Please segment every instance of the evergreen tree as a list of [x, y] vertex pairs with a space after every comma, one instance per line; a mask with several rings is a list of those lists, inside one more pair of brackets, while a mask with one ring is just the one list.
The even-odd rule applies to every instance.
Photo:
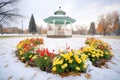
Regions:
[[120, 22], [117, 30], [116, 33], [116, 35], [120, 36]]
[[89, 34], [95, 35], [96, 33], [95, 25], [93, 21], [90, 25]]
[[29, 32], [33, 34], [37, 33], [36, 25], [35, 22], [33, 14], [32, 14], [30, 19], [29, 26]]

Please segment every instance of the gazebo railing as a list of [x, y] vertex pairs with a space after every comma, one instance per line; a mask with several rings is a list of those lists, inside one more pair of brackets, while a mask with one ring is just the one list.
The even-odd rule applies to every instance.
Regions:
[[47, 35], [72, 35], [72, 34], [71, 30], [49, 30], [48, 32], [47, 30]]
[[54, 33], [54, 35], [65, 35], [65, 34], [64, 30], [55, 30]]

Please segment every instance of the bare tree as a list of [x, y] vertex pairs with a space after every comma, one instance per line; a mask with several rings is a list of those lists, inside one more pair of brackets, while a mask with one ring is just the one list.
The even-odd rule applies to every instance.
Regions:
[[118, 17], [119, 17], [119, 15], [118, 11], [115, 11], [111, 13], [113, 19], [114, 17], [114, 19]]
[[[109, 13], [105, 15], [101, 15], [99, 18], [99, 23], [101, 24], [102, 30], [103, 31], [101, 31], [103, 35], [111, 34], [110, 33], [112, 28], [112, 31], [115, 31], [118, 27], [118, 19], [119, 15], [118, 12], [111, 12], [113, 13]], [[117, 28], [116, 26], [117, 23]], [[114, 24], [113, 25], [113, 23], [114, 23]], [[111, 28], [111, 26], [112, 26], [112, 27]]]
[[113, 13], [111, 14], [113, 19], [113, 27], [112, 31], [115, 32], [116, 32], [119, 26], [119, 13], [117, 11], [113, 11], [115, 12], [111, 12]]
[[107, 27], [105, 23], [105, 20], [104, 15], [101, 15], [99, 18], [99, 23], [101, 23], [102, 30], [102, 34], [105, 35], [106, 33]]
[[[1, 24], [0, 28], [1, 27], [3, 26], [1, 25], [8, 24], [9, 24], [9, 22], [15, 21], [16, 17], [22, 17], [20, 16], [22, 15], [18, 14], [18, 10], [15, 6], [15, 4], [20, 0], [0, 0], [0, 26]], [[1, 29], [2, 29], [3, 28], [1, 28]]]
[[78, 34], [85, 35], [87, 32], [87, 27], [84, 25], [80, 26], [79, 24], [77, 27], [76, 25], [77, 33]]
[[113, 21], [112, 14], [108, 13], [106, 16], [105, 20], [105, 24], [106, 28], [105, 35], [110, 35], [110, 26], [111, 26]]

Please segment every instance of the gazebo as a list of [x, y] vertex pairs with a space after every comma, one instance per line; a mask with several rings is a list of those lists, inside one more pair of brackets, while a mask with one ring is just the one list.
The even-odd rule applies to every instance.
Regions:
[[60, 38], [58, 37], [62, 38], [61, 37], [63, 38], [68, 37], [72, 37], [72, 23], [76, 22], [75, 21], [75, 20], [68, 16], [66, 16], [66, 14], [62, 9], [61, 11], [61, 7], [59, 7], [59, 10], [54, 12], [54, 16], [51, 16], [43, 20], [47, 23], [47, 37]]

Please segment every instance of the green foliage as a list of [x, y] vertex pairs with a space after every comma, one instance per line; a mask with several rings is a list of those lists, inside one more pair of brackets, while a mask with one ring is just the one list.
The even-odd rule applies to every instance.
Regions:
[[21, 56], [23, 56], [25, 61], [31, 60], [29, 59], [35, 55], [36, 54], [34, 54], [30, 52], [26, 52], [26, 53]]
[[35, 63], [37, 67], [38, 67], [42, 70], [45, 71], [49, 66], [50, 68], [50, 66], [52, 63], [51, 58], [47, 56], [43, 56], [45, 57], [39, 57], [34, 60]]
[[33, 14], [32, 15], [30, 19], [29, 26], [29, 32], [32, 33], [37, 33], [36, 25], [35, 22]]

